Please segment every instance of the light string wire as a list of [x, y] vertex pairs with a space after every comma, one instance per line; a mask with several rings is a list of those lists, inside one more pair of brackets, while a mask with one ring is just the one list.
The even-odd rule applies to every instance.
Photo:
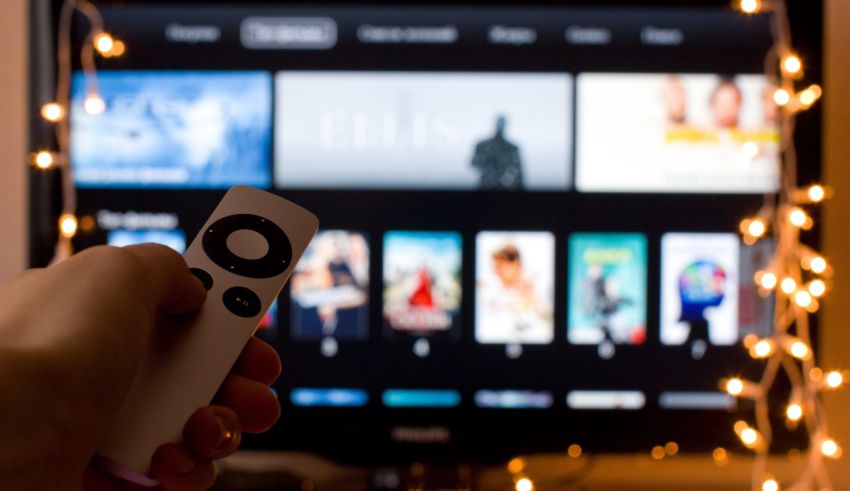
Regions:
[[786, 1], [741, 0], [736, 7], [746, 13], [772, 12], [771, 25], [773, 44], [766, 57], [765, 72], [768, 80], [779, 80], [772, 99], [781, 108], [780, 131], [779, 193], [766, 195], [763, 207], [754, 217], [744, 219], [741, 224], [744, 242], [750, 245], [772, 234], [775, 249], [768, 268], [756, 274], [754, 280], [763, 296], [775, 296], [772, 334], [762, 339], [750, 334], [743, 341], [753, 358], [765, 360], [765, 365], [757, 382], [744, 381], [737, 377], [721, 380], [721, 387], [733, 396], [754, 400], [754, 427], [741, 420], [733, 426], [744, 445], [755, 452], [751, 483], [752, 491], [777, 491], [783, 487], [769, 471], [769, 457], [774, 435], [771, 419], [772, 410], [769, 397], [780, 372], [784, 372], [791, 384], [790, 399], [785, 411], [787, 426], [793, 429], [802, 423], [807, 434], [806, 465], [802, 473], [784, 489], [798, 491], [817, 489], [825, 491], [832, 489], [824, 458], [839, 458], [843, 450], [829, 437], [828, 425], [821, 398], [822, 391], [839, 387], [845, 378], [841, 372], [833, 371], [826, 375], [815, 364], [809, 317], [820, 308], [819, 298], [825, 295], [832, 271], [824, 258], [801, 241], [801, 233], [815, 225], [805, 208], [819, 204], [832, 193], [818, 183], [801, 189], [798, 182], [798, 156], [794, 141], [797, 114], [813, 105], [823, 93], [818, 85], [812, 85], [798, 92], [795, 87], [803, 75], [803, 61], [794, 53]]

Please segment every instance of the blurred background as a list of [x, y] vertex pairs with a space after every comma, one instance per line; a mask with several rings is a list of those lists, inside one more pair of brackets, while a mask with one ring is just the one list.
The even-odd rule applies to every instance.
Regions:
[[[721, 463], [709, 449], [703, 452], [664, 451], [663, 458], [652, 457], [652, 445], [626, 452], [613, 448], [596, 455], [592, 451], [570, 459], [562, 452], [522, 453], [521, 460], [498, 459], [468, 460], [461, 455], [451, 459], [429, 458], [377, 465], [341, 464], [333, 459], [311, 453], [271, 450], [265, 443], [250, 445], [255, 447], [224, 462], [218, 489], [515, 489], [517, 470], [533, 479], [536, 489], [570, 489], [615, 490], [638, 489], [716, 490], [748, 488], [753, 459], [747, 452], [733, 452]], [[822, 108], [822, 134], [811, 135], [822, 140], [822, 182], [835, 189], [835, 196], [825, 204], [823, 216], [818, 225], [822, 240], [822, 250], [837, 270], [833, 290], [820, 311], [820, 330], [816, 345], [819, 364], [825, 367], [850, 368], [850, 332], [845, 324], [850, 315], [850, 230], [846, 218], [850, 212], [850, 63], [845, 51], [850, 44], [850, 3], [843, 0], [823, 0]], [[30, 128], [37, 115], [30, 112], [33, 83], [29, 78], [30, 63], [37, 54], [29, 52], [30, 6], [26, 0], [6, 0], [0, 8], [0, 94], [0, 207], [0, 280], [8, 279], [28, 266], [32, 246], [29, 242], [29, 193]], [[829, 393], [824, 399], [831, 437], [850, 446], [849, 391]], [[771, 468], [779, 480], [786, 480], [800, 473], [805, 459], [784, 453], [771, 457]], [[850, 468], [845, 457], [828, 463], [835, 490], [850, 489]], [[290, 103], [309, 97], [309, 91], [322, 92], [322, 77], [286, 80], [288, 90], [305, 92]], [[291, 146], [296, 158], [306, 158], [312, 147], [307, 135]], [[567, 81], [554, 79], [529, 90], [559, 92]], [[598, 440], [587, 446], [605, 448], [609, 428], [600, 427], [593, 430]], [[578, 185], [590, 188], [599, 184], [600, 176], [580, 175]], [[402, 80], [364, 80], [365, 85], [380, 84], [387, 92]], [[570, 176], [543, 176], [539, 181], [544, 188]], [[286, 174], [286, 179], [293, 179], [309, 189], [309, 175]], [[570, 149], [544, 148], [549, 156], [569, 153]], [[493, 428], [489, 444], [499, 446], [499, 428]], [[362, 176], [353, 175], [341, 177], [354, 186]], [[488, 122], [487, 132], [498, 131], [496, 121]], [[454, 176], [450, 182], [457, 183], [472, 177]], [[517, 129], [540, 135], [540, 128]], [[457, 97], [462, 100], [475, 95], [460, 92]], [[479, 337], [496, 336], [500, 333], [475, 333]], [[274, 124], [298, 126], [299, 120]], [[363, 161], [374, 162], [375, 155], [367, 155]], [[791, 1], [798, 8], [808, 3]], [[491, 247], [482, 239], [479, 248]], [[698, 428], [702, 422], [695, 420], [690, 422]], [[369, 445], [368, 440], [352, 444]], [[547, 248], [545, 236], [540, 247]], [[594, 121], [576, 123], [594, 125]], [[268, 186], [270, 182], [253, 183]]]

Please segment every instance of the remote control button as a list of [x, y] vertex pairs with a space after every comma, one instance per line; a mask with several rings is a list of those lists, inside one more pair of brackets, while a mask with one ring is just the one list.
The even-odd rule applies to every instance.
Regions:
[[256, 316], [261, 312], [262, 308], [261, 302], [258, 296], [252, 291], [247, 288], [238, 286], [230, 288], [223, 293], [223, 304], [234, 314], [241, 317], [250, 318]]
[[264, 257], [268, 252], [269, 248], [268, 243], [264, 237], [256, 231], [246, 229], [242, 229], [234, 232], [229, 235], [226, 241], [228, 249], [236, 255], [245, 259], [254, 260]]
[[197, 268], [189, 268], [190, 273], [199, 279], [207, 291], [211, 289], [213, 285], [213, 279], [211, 275], [203, 269]]
[[[252, 278], [270, 278], [283, 273], [292, 264], [292, 247], [287, 236], [276, 224], [261, 216], [249, 214], [238, 214], [224, 217], [211, 224], [204, 233], [202, 244], [204, 250], [210, 259], [220, 267], [235, 274]], [[265, 244], [255, 238], [251, 238], [252, 234], [242, 235], [242, 231], [256, 232], [265, 240]], [[264, 244], [264, 252], [261, 257], [251, 258], [260, 254]], [[235, 244], [247, 239], [248, 244]], [[232, 250], [228, 245], [232, 245], [237, 250]]]

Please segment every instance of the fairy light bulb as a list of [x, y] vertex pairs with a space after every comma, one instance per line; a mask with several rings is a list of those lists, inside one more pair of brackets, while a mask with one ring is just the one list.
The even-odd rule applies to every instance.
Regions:
[[749, 14], [753, 14], [758, 13], [761, 9], [761, 0], [740, 0], [739, 5], [739, 9], [744, 13]]
[[792, 293], [797, 289], [797, 283], [793, 278], [787, 277], [781, 281], [780, 285], [780, 289], [785, 293], [790, 295]]
[[741, 431], [739, 436], [743, 444], [748, 447], [754, 447], [758, 443], [760, 436], [758, 432], [754, 428], [747, 427]]
[[63, 106], [59, 104], [54, 102], [49, 103], [45, 104], [41, 107], [40, 112], [41, 115], [46, 121], [54, 123], [60, 121], [64, 118], [65, 114]]
[[815, 103], [822, 95], [822, 89], [817, 85], [811, 85], [799, 93], [798, 96], [800, 102], [803, 106], [808, 107]]
[[786, 415], [789, 420], [793, 422], [797, 422], [802, 418], [803, 414], [803, 409], [800, 404], [795, 402], [788, 405], [786, 409]]
[[78, 228], [78, 224], [77, 219], [74, 215], [70, 214], [63, 214], [59, 220], [59, 230], [62, 236], [69, 239], [73, 237], [76, 233]]
[[516, 481], [515, 488], [516, 491], [533, 491], [534, 487], [533, 482], [528, 478], [524, 477]]
[[790, 211], [789, 216], [789, 220], [791, 224], [797, 227], [801, 228], [805, 226], [809, 219], [808, 215], [801, 208], [795, 208]]
[[830, 388], [835, 389], [840, 387], [844, 382], [844, 377], [842, 373], [838, 371], [830, 371], [826, 376], [826, 385]]
[[98, 115], [104, 112], [106, 108], [105, 102], [98, 94], [94, 93], [89, 93], [86, 97], [84, 101], [84, 108], [86, 112], [91, 115]]
[[126, 49], [125, 43], [119, 40], [114, 40], [113, 46], [110, 52], [110, 56], [115, 57], [120, 57], [125, 53]]
[[766, 225], [761, 219], [757, 219], [750, 222], [747, 228], [747, 232], [753, 237], [759, 238], [765, 234], [766, 230]]
[[813, 302], [813, 296], [809, 292], [804, 290], [801, 290], [796, 292], [794, 296], [795, 303], [802, 308], [807, 308], [811, 306]]
[[802, 61], [795, 53], [790, 53], [784, 57], [782, 61], [782, 67], [785, 72], [791, 75], [797, 75], [801, 73], [802, 69]]
[[110, 56], [114, 46], [114, 40], [110, 34], [102, 32], [94, 37], [93, 43], [96, 50], [102, 55]]
[[824, 200], [826, 196], [826, 190], [822, 186], [818, 185], [812, 185], [807, 192], [809, 200], [813, 202], [820, 202]]
[[525, 469], [526, 465], [526, 461], [521, 457], [517, 457], [512, 459], [508, 462], [507, 467], [508, 471], [513, 474], [517, 474], [521, 472]]
[[758, 285], [765, 289], [770, 290], [774, 289], [778, 282], [778, 278], [774, 273], [770, 272], [760, 272], [756, 274], [755, 280]]
[[810, 353], [809, 347], [802, 341], [796, 340], [791, 343], [789, 349], [790, 354], [796, 358], [800, 359], [804, 359], [808, 357]]
[[34, 158], [34, 162], [36, 166], [40, 169], [44, 170], [48, 169], [53, 166], [55, 160], [52, 153], [47, 151], [39, 151]]
[[739, 378], [732, 378], [727, 380], [725, 385], [725, 389], [728, 394], [735, 396], [741, 395], [744, 389], [744, 385], [743, 381]]
[[808, 288], [809, 293], [814, 297], [818, 298], [823, 296], [826, 292], [826, 285], [824, 281], [819, 279], [815, 279], [809, 283]]
[[840, 457], [842, 450], [838, 444], [832, 438], [827, 438], [822, 441], [820, 445], [820, 450], [823, 455], [827, 457], [836, 459]]
[[583, 452], [583, 451], [582, 447], [578, 444], [573, 444], [568, 447], [568, 451], [567, 452], [569, 457], [573, 458], [577, 458], [581, 456]]
[[791, 96], [789, 92], [785, 89], [780, 88], [775, 91], [773, 95], [774, 102], [779, 106], [784, 106], [788, 104], [791, 100]]
[[779, 491], [779, 484], [774, 478], [769, 478], [762, 482], [761, 491]]
[[810, 260], [810, 267], [811, 271], [815, 273], [820, 274], [826, 271], [827, 267], [827, 262], [822, 256], [818, 256]]
[[755, 358], [767, 358], [772, 354], [774, 350], [774, 346], [772, 342], [766, 339], [763, 339], [754, 344], [751, 349], [751, 356]]

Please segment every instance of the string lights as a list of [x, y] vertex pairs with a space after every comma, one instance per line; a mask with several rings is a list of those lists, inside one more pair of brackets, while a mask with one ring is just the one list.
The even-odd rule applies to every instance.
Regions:
[[[753, 400], [755, 404], [755, 425], [740, 420], [734, 424], [734, 430], [743, 445], [756, 453], [751, 486], [752, 491], [831, 489], [829, 477], [824, 466], [824, 458], [838, 459], [842, 453], [840, 445], [828, 435], [827, 421], [821, 402], [821, 391], [837, 389], [845, 383], [845, 376], [837, 370], [826, 373], [816, 365], [811, 340], [809, 316], [818, 311], [821, 298], [827, 294], [832, 270], [825, 258], [801, 242], [800, 234], [814, 227], [811, 209], [831, 196], [832, 190], [817, 183], [800, 189], [797, 182], [797, 162], [793, 139], [796, 114], [811, 107], [822, 95], [822, 89], [815, 83], [797, 92], [795, 85], [804, 75], [804, 61], [792, 50], [786, 3], [782, 1], [739, 0], [737, 9], [749, 15], [769, 10], [773, 12], [774, 48], [768, 56], [768, 78], [780, 77], [772, 98], [781, 109], [781, 139], [780, 192], [767, 197], [765, 206], [753, 217], [744, 219], [739, 226], [744, 242], [751, 245], [771, 234], [777, 246], [768, 268], [757, 273], [753, 279], [763, 296], [775, 295], [774, 327], [771, 335], [763, 339], [748, 335], [743, 342], [752, 358], [765, 361], [759, 381], [747, 381], [737, 377], [720, 380], [720, 387], [730, 395]], [[784, 486], [766, 470], [772, 437], [770, 394], [780, 370], [784, 371], [791, 384], [791, 395], [783, 411], [788, 428], [808, 432], [807, 467], [797, 480]], [[751, 153], [745, 146], [742, 152]]]
[[126, 48], [123, 42], [114, 38], [105, 31], [102, 17], [96, 7], [87, 0], [66, 0], [61, 7], [58, 22], [57, 49], [57, 80], [54, 100], [45, 102], [41, 107], [40, 114], [43, 119], [55, 126], [57, 150], [40, 150], [33, 155], [32, 164], [41, 171], [57, 170], [61, 173], [62, 189], [62, 209], [58, 224], [58, 239], [52, 262], [59, 262], [72, 254], [72, 240], [79, 228], [76, 216], [76, 191], [69, 156], [69, 131], [70, 93], [72, 73], [72, 24], [76, 13], [81, 14], [89, 23], [89, 30], [78, 56], [83, 69], [86, 91], [83, 107], [87, 114], [95, 115], [103, 113], [107, 104], [100, 95], [96, 76], [95, 59], [96, 54], [106, 58], [118, 57], [124, 54]]

